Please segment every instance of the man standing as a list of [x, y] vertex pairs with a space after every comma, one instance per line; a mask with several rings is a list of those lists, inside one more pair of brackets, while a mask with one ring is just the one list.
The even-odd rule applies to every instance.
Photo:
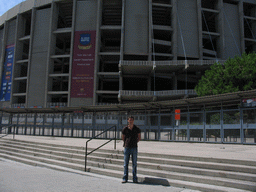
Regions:
[[128, 180], [128, 167], [130, 156], [131, 154], [132, 158], [133, 176], [133, 181], [134, 183], [138, 183], [137, 176], [137, 159], [138, 147], [137, 143], [141, 140], [141, 130], [135, 125], [134, 124], [134, 117], [132, 116], [131, 115], [128, 119], [128, 126], [123, 128], [122, 133], [122, 139], [124, 142], [124, 174], [122, 183], [126, 183]]

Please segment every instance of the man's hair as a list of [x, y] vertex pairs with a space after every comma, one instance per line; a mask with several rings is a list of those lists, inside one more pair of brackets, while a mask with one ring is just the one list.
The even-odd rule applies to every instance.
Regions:
[[129, 116], [128, 119], [130, 119], [130, 118], [134, 120], [134, 117], [133, 116]]

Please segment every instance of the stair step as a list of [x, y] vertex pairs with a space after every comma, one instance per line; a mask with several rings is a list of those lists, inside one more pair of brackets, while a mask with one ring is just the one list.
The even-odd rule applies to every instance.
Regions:
[[[221, 163], [203, 162], [193, 161], [181, 160], [171, 159], [155, 158], [141, 157], [139, 153], [138, 160], [138, 161], [145, 162], [159, 163], [160, 164], [174, 165], [198, 168], [211, 169], [216, 170], [231, 171], [235, 171], [254, 174], [256, 173], [256, 167], [247, 166], [239, 165], [233, 165]], [[111, 154], [100, 152], [94, 152], [94, 153], [90, 155], [107, 158], [110, 158], [123, 159], [123, 155], [119, 154]], [[69, 153], [73, 152], [74, 154], [79, 153], [79, 151], [74, 150], [76, 151], [69, 151]], [[77, 158], [84, 158], [80, 155], [78, 155]], [[54, 148], [54, 150], [58, 150], [60, 148]], [[18, 146], [16, 147], [23, 148], [23, 146], [22, 146]], [[77, 155], [72, 154], [73, 158]], [[53, 150], [52, 148], [48, 148], [49, 150]], [[51, 152], [54, 153], [54, 151]], [[34, 145], [33, 148], [35, 147]]]
[[[138, 158], [138, 176], [141, 182], [160, 182], [179, 187], [187, 187], [191, 189], [195, 189], [205, 191], [256, 191], [256, 161], [248, 161], [232, 160], [212, 158], [190, 157], [185, 156], [147, 153], [139, 153]], [[32, 163], [32, 165], [45, 164], [49, 167], [52, 166], [58, 167], [64, 169], [70, 169], [76, 171], [84, 171], [85, 157], [85, 147], [67, 146], [43, 143], [31, 142], [0, 138], [0, 157], [22, 162], [27, 164]], [[101, 149], [94, 152], [87, 157], [87, 170], [94, 173], [120, 178], [120, 182], [123, 175], [123, 152], [116, 150], [109, 150]], [[129, 168], [131, 174], [131, 164]]]
[[[138, 174], [138, 181], [142, 183], [156, 184], [161, 185], [178, 187], [185, 188], [193, 189], [210, 192], [214, 191], [217, 192], [247, 192], [246, 190], [242, 190], [234, 188], [220, 186], [205, 184], [200, 184], [202, 183], [183, 181], [181, 180], [167, 179], [159, 177], [149, 177], [148, 175]], [[120, 182], [123, 175], [123, 172], [111, 170], [111, 171], [107, 170], [107, 171], [97, 168], [92, 168], [94, 169], [88, 168], [91, 172], [86, 172], [72, 169], [61, 166], [46, 163], [35, 161], [29, 159], [23, 158], [19, 158], [11, 155], [1, 154], [0, 153], [0, 157], [3, 158], [15, 161], [34, 166], [39, 166], [61, 171], [65, 171], [74, 173], [90, 175], [95, 173], [97, 174], [114, 177], [119, 178], [120, 178]], [[129, 180], [132, 180], [132, 177], [130, 175]]]

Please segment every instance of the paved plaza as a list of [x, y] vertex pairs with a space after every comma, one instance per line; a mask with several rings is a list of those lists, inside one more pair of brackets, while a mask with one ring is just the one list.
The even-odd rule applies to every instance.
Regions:
[[154, 185], [140, 183], [136, 184], [129, 182], [131, 183], [122, 184], [120, 179], [89, 173], [79, 172], [81, 171], [67, 172], [54, 170], [42, 167], [38, 167], [27, 165], [20, 163], [4, 159], [0, 159], [0, 191], [3, 192], [103, 192], [107, 191], [116, 192], [157, 192], [196, 192], [196, 190], [184, 189], [170, 186]]

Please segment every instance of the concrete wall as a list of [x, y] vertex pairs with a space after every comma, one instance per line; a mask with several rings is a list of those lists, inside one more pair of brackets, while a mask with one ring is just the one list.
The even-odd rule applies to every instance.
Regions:
[[177, 25], [178, 29], [177, 28], [178, 40], [178, 56], [180, 56], [184, 57], [184, 51], [182, 43], [182, 36], [185, 46], [186, 56], [189, 57], [199, 58], [199, 46], [198, 41], [199, 43], [198, 28], [198, 22], [197, 7], [197, 3], [196, 1], [186, 0], [181, 0], [183, 1], [178, 0], [177, 2], [178, 12], [178, 21]]
[[124, 47], [124, 54], [132, 54], [147, 55], [148, 53], [148, 34], [149, 36], [148, 29], [149, 31], [148, 22], [149, 17], [148, 13], [149, 9], [148, 6], [148, 1], [142, 0], [126, 0], [125, 7], [125, 23], [124, 42], [125, 40]]
[[241, 51], [240, 34], [239, 17], [239, 10], [238, 5], [236, 5], [224, 3], [223, 8], [224, 6], [224, 39], [225, 43], [224, 48], [224, 58], [222, 59], [228, 59], [229, 57], [233, 57], [237, 55], [240, 55]]
[[17, 19], [13, 20], [8, 23], [8, 26], [7, 35], [8, 33], [7, 37], [7, 41], [6, 45], [8, 45], [15, 44], [15, 40], [16, 26], [16, 20]]
[[51, 13], [51, 9], [49, 8], [47, 9], [37, 10], [36, 13], [33, 41], [32, 52], [31, 64], [30, 69], [30, 74], [28, 94], [28, 107], [35, 106], [44, 106], [45, 92], [46, 73], [47, 59], [49, 39], [50, 19]]
[[75, 31], [92, 30], [96, 30], [96, 28], [97, 22], [96, 24], [97, 16], [97, 1], [93, 0], [87, 0], [85, 1], [78, 1], [77, 4], [76, 16]]

